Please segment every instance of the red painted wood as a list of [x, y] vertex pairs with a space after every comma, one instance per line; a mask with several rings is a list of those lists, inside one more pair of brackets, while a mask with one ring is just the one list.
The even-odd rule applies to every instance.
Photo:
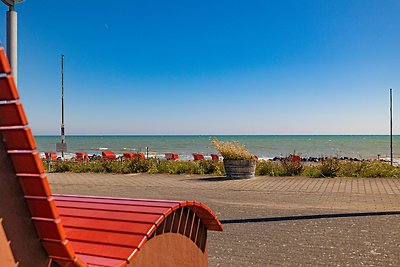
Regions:
[[113, 204], [131, 206], [137, 206], [158, 207], [168, 207], [172, 208], [174, 204], [178, 206], [179, 202], [171, 204], [171, 202], [155, 202], [144, 200], [140, 200], [132, 199], [128, 200], [122, 199], [103, 199], [94, 197], [90, 198], [82, 198], [74, 196], [67, 196], [57, 195], [59, 196], [54, 196], [55, 200], [58, 201], [82, 202], [87, 203], [94, 203]]
[[19, 99], [19, 95], [15, 85], [14, 80], [12, 77], [13, 76], [3, 76], [5, 77], [0, 77], [0, 89], [1, 87], [0, 94], [0, 101], [4, 101], [5, 100], [9, 101], [11, 100], [15, 100]]
[[48, 219], [34, 218], [33, 221], [38, 232], [38, 234], [41, 239], [45, 239], [62, 240], [66, 238], [65, 234], [62, 228], [63, 226], [60, 219], [51, 219], [53, 220]]
[[131, 247], [127, 247], [111, 245], [97, 244], [84, 242], [74, 241], [70, 241], [73, 248], [77, 254], [83, 254], [87, 255], [103, 257], [119, 259], [124, 260], [128, 259], [131, 255], [137, 252], [137, 250]]
[[64, 226], [64, 230], [66, 234], [68, 240], [75, 241], [95, 243], [102, 244], [122, 246], [134, 248], [138, 247], [142, 242], [146, 240], [146, 236], [142, 235], [121, 233], [111, 232], [109, 231], [91, 230], [75, 228], [72, 228]]
[[2, 134], [6, 144], [7, 149], [10, 150], [35, 150], [36, 148], [36, 143], [31, 132], [30, 128], [26, 127], [22, 127], [24, 128], [9, 128], [1, 129], [0, 131]]
[[77, 202], [61, 201], [57, 201], [57, 206], [62, 207], [78, 208], [87, 209], [97, 210], [120, 211], [124, 211], [144, 213], [153, 214], [164, 214], [168, 212], [170, 208], [164, 207], [158, 207], [136, 206], [121, 205], [111, 204], [93, 203]]
[[18, 177], [24, 193], [27, 196], [39, 196], [50, 197], [51, 193], [49, 185], [47, 179], [45, 175], [20, 174]]
[[15, 170], [17, 174], [40, 174], [44, 173], [44, 171], [42, 163], [38, 152], [24, 151], [8, 151], [8, 155], [9, 155], [13, 164]]
[[41, 240], [41, 242], [50, 256], [60, 257], [63, 258], [70, 259], [74, 259], [75, 257], [75, 253], [71, 245], [71, 244], [72, 243], [67, 240], [62, 241], [54, 240]]
[[0, 126], [20, 126], [27, 125], [27, 119], [23, 110], [22, 106], [23, 105], [19, 102], [15, 103], [10, 103], [0, 104]]
[[0, 48], [0, 73], [4, 73], [8, 74], [11, 73], [11, 69], [6, 55], [4, 49], [5, 48]]
[[109, 266], [122, 267], [127, 265], [127, 261], [125, 260], [117, 259], [113, 258], [101, 257], [88, 255], [82, 254], [77, 254], [75, 255], [84, 261], [91, 266]]
[[52, 197], [48, 198], [44, 197], [37, 197], [25, 196], [25, 198], [30, 209], [32, 217], [45, 218], [58, 218], [59, 216], [58, 212], [55, 205], [54, 201]]
[[[74, 217], [89, 218], [106, 219], [120, 221], [135, 222], [152, 223], [163, 217], [162, 215], [158, 214], [134, 213], [130, 212], [108, 211], [84, 209], [68, 208], [56, 206], [61, 216], [69, 216]], [[57, 200], [56, 203], [57, 206]]]
[[108, 220], [85, 218], [67, 217], [61, 215], [61, 219], [64, 226], [67, 227], [82, 228], [87, 229], [107, 231], [113, 232], [117, 232], [129, 234], [129, 233], [141, 235], [146, 235], [155, 227], [154, 223], [136, 223], [120, 221], [112, 220]]
[[179, 204], [185, 202], [185, 201], [168, 200], [150, 199], [143, 199], [133, 198], [135, 199], [129, 198], [123, 198], [117, 197], [119, 198], [114, 197], [94, 196], [80, 195], [76, 195], [58, 194], [53, 194], [53, 195], [55, 198], [60, 197], [71, 197], [83, 199], [88, 199], [115, 200], [119, 200], [138, 201], [145, 201], [153, 203], [164, 202], [164, 203]]

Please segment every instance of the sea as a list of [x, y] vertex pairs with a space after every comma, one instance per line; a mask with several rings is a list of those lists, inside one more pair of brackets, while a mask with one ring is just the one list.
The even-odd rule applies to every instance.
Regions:
[[[201, 135], [144, 135], [120, 136], [112, 135], [108, 136], [96, 135], [73, 135], [66, 136], [67, 150], [64, 156], [67, 158], [74, 156], [76, 152], [86, 152], [90, 155], [95, 154], [100, 155], [102, 151], [111, 150], [117, 155], [121, 155], [126, 152], [135, 152], [148, 153], [149, 157], [164, 157], [164, 153], [177, 153], [180, 159], [188, 160], [192, 159], [192, 153], [200, 153], [206, 156], [217, 152], [210, 142], [211, 137], [216, 139], [225, 141], [229, 140], [241, 142], [251, 153], [256, 154], [259, 158], [270, 159], [277, 157], [283, 157], [291, 154], [295, 154], [305, 158], [312, 157], [327, 157], [331, 156], [364, 159], [390, 158], [390, 136], [386, 135], [219, 135], [215, 136]], [[39, 152], [56, 151], [56, 143], [60, 143], [60, 136], [44, 136], [40, 135], [35, 137]], [[400, 159], [400, 135], [394, 135], [392, 140], [394, 158]]]

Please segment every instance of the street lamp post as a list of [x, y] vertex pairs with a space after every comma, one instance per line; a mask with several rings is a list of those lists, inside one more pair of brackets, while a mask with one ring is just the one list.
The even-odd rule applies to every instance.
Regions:
[[17, 85], [17, 75], [18, 77], [17, 65], [17, 13], [14, 8], [16, 3], [22, 2], [24, 0], [2, 0], [2, 2], [8, 6], [9, 10], [7, 11], [6, 22], [6, 49], [11, 68], [12, 76], [13, 74], [15, 82]]

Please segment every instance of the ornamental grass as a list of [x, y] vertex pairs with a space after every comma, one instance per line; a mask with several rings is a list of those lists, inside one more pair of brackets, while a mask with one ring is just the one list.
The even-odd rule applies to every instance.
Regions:
[[256, 159], [254, 155], [249, 152], [243, 145], [236, 141], [221, 141], [215, 138], [212, 138], [211, 141], [212, 145], [218, 150], [224, 159], [229, 160], [239, 160], [252, 159]]

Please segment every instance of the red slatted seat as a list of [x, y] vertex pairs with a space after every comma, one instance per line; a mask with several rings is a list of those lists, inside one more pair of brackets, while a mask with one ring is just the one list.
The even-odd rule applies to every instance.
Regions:
[[[162, 250], [155, 250], [150, 253], [151, 257], [146, 256], [146, 244], [166, 244], [163, 238], [171, 238], [170, 232], [178, 237], [171, 241], [181, 240], [178, 236], [183, 236], [188, 240], [200, 251], [205, 252], [206, 246], [207, 230], [222, 230], [222, 225], [208, 207], [201, 203], [193, 201], [181, 201], [117, 198], [86, 196], [60, 195], [52, 195], [49, 186], [36, 146], [23, 109], [11, 75], [0, 76], [0, 143], [5, 145], [7, 155], [24, 194], [24, 198], [29, 209], [33, 224], [44, 248], [50, 258], [62, 266], [125, 266], [132, 264], [139, 267], [142, 260], [157, 260], [157, 255], [165, 250], [172, 249], [165, 245]], [[9, 74], [10, 70], [4, 51], [0, 47], [0, 73]], [[103, 157], [110, 159], [115, 158], [114, 152], [103, 152]], [[195, 260], [190, 253], [187, 262]], [[177, 159], [178, 155], [170, 153], [172, 159]], [[0, 213], [0, 224], [2, 218]], [[176, 255], [181, 256], [178, 251]]]

